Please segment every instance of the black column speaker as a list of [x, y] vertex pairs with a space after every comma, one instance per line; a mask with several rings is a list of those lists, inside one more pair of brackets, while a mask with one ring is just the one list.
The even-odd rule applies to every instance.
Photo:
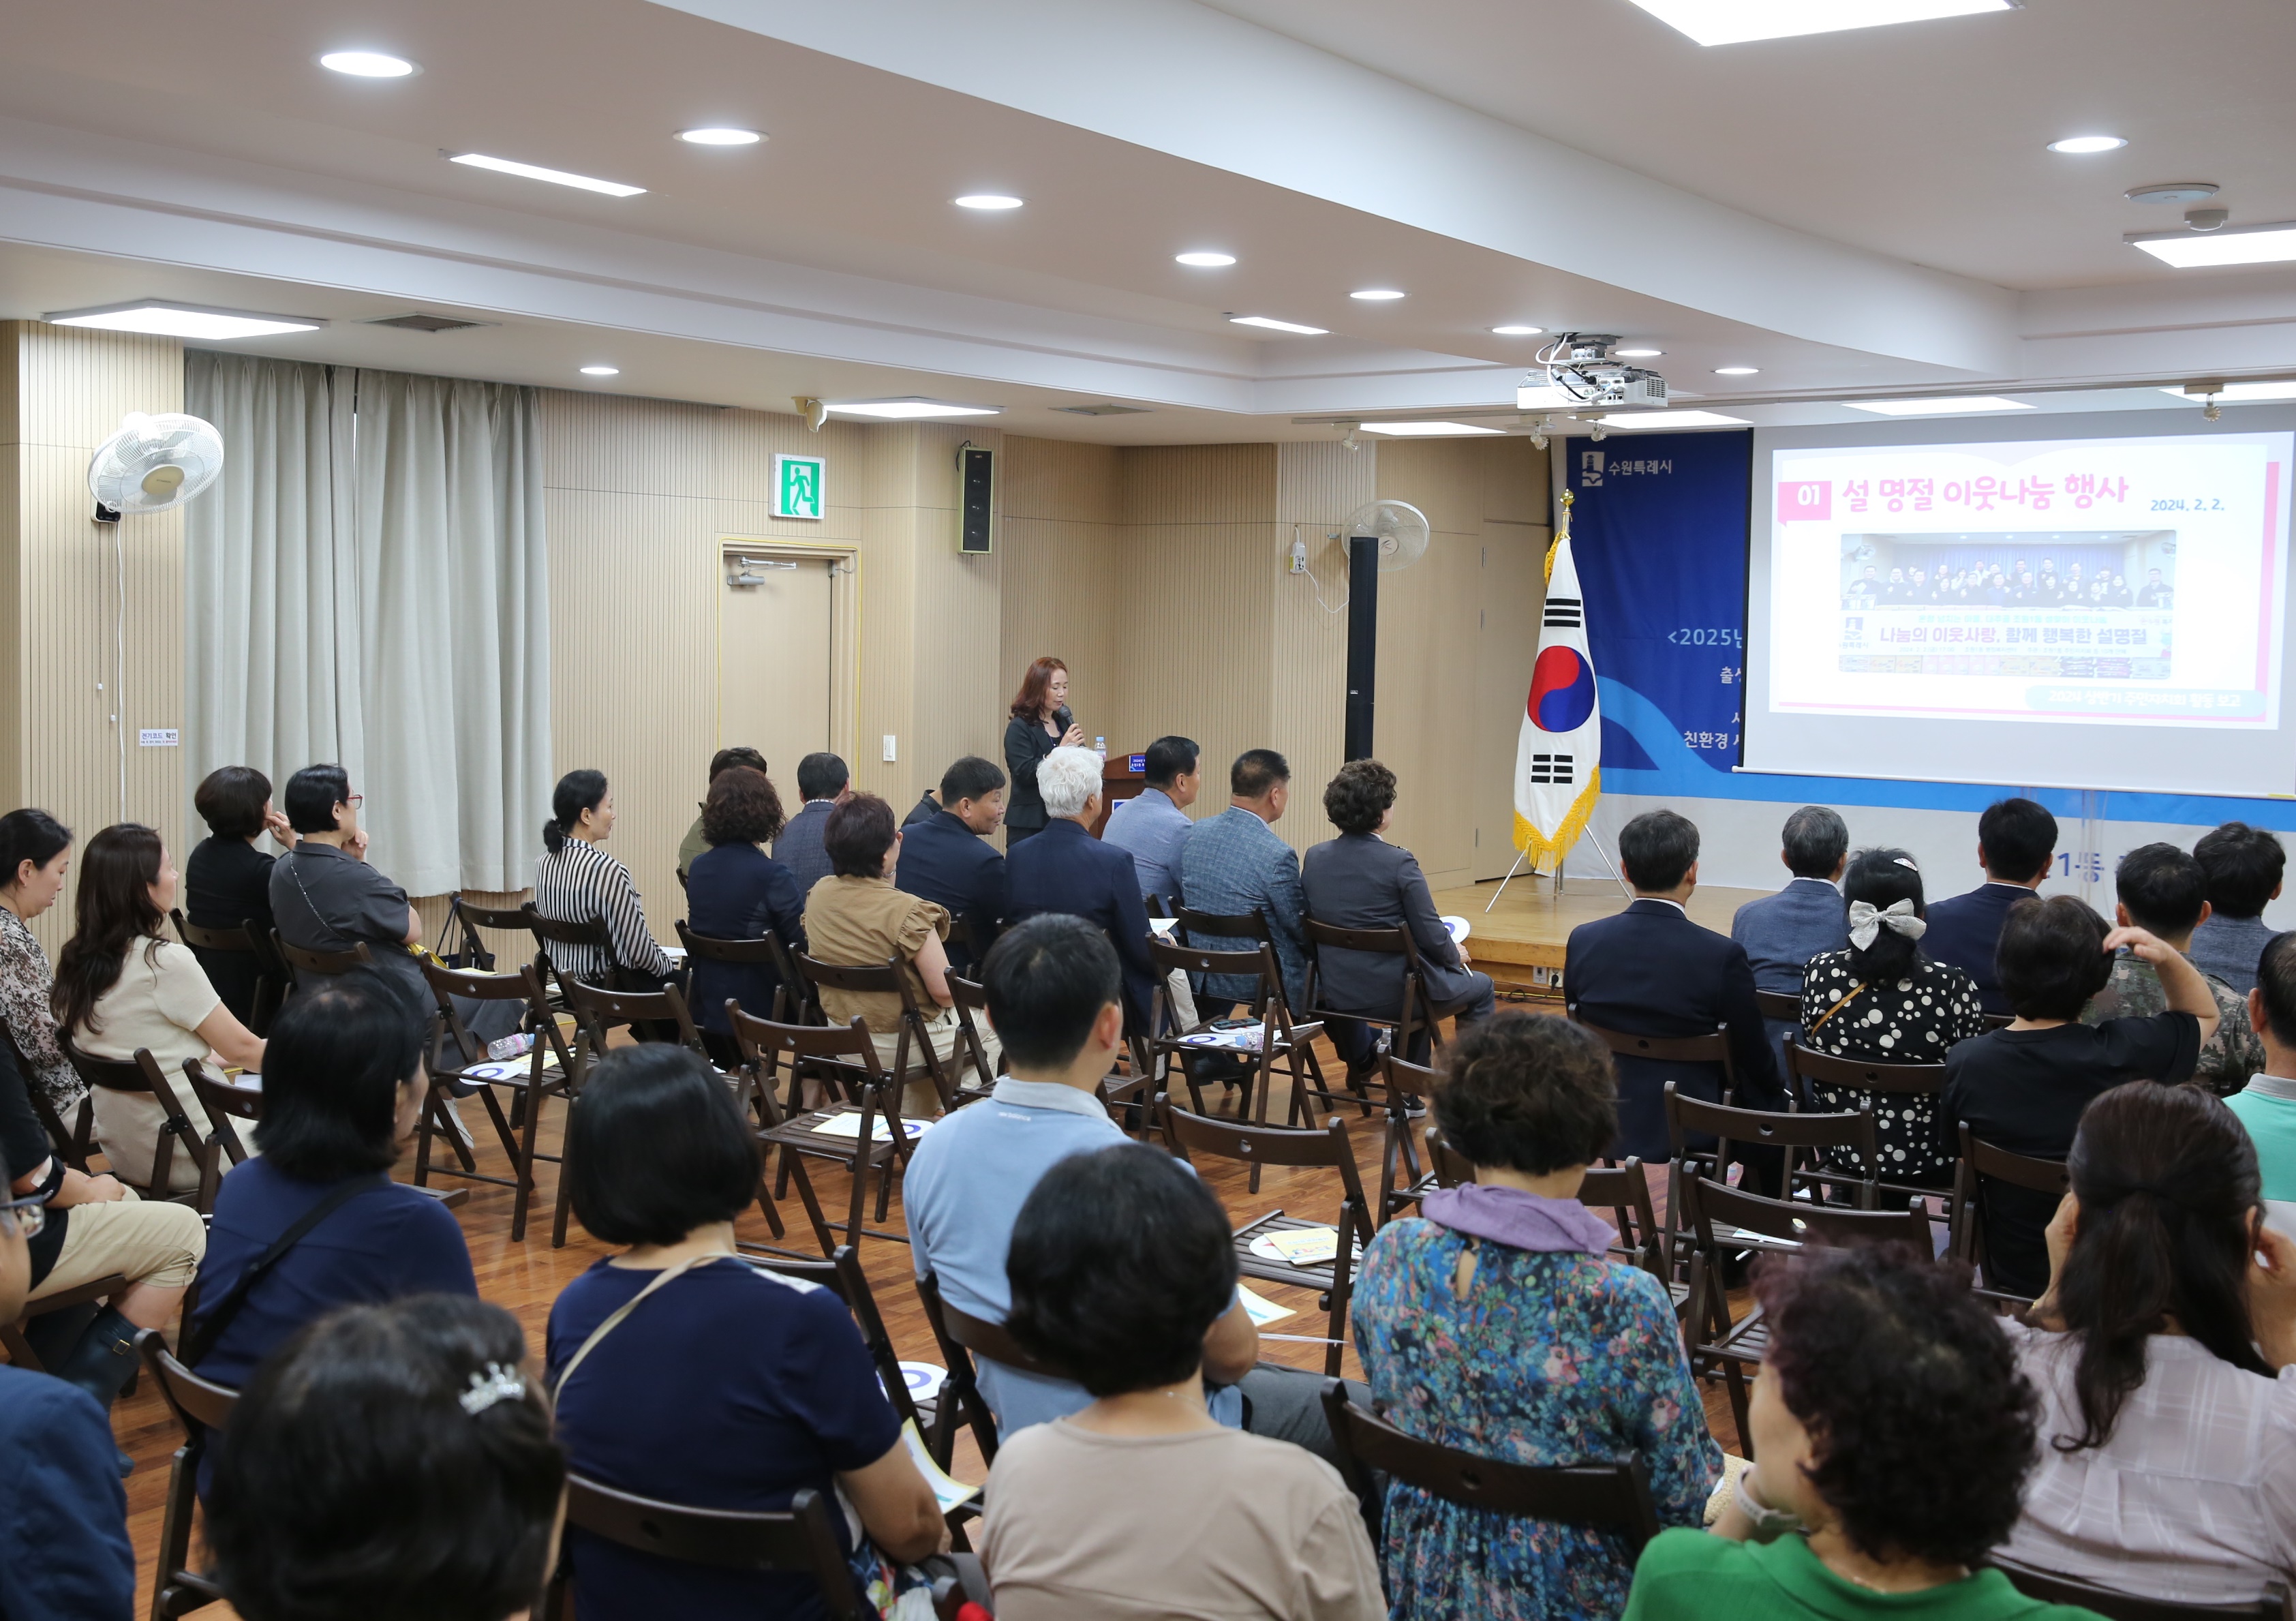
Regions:
[[988, 555], [992, 551], [993, 478], [993, 454], [989, 449], [967, 444], [959, 449], [960, 551], [971, 555]]
[[1349, 760], [1371, 757], [1374, 753], [1374, 731], [1379, 572], [1379, 542], [1374, 536], [1355, 535], [1349, 539], [1349, 591], [1344, 758]]

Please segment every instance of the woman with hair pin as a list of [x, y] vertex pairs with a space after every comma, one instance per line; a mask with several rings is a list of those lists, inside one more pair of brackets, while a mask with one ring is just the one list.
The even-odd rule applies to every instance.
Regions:
[[552, 942], [548, 949], [553, 963], [564, 975], [611, 990], [654, 991], [676, 975], [676, 967], [648, 930], [641, 898], [627, 867], [599, 847], [610, 837], [617, 817], [610, 785], [603, 772], [584, 768], [563, 775], [554, 792], [553, 818], [541, 830], [546, 853], [538, 860], [532, 902], [538, 917], [563, 923], [603, 923], [610, 939], [609, 947]]
[[1012, 786], [1004, 820], [1008, 848], [1047, 827], [1049, 819], [1037, 782], [1037, 766], [1056, 747], [1083, 745], [1086, 737], [1068, 712], [1069, 671], [1063, 661], [1047, 654], [1032, 662], [1013, 702], [1004, 742], [1004, 753]]
[[[126, 822], [105, 828], [92, 838], [84, 854], [76, 897], [76, 930], [60, 953], [52, 1000], [57, 1024], [86, 1056], [119, 1062], [132, 1062], [138, 1049], [147, 1049], [173, 1082], [185, 1060], [216, 1056], [224, 1065], [260, 1071], [266, 1047], [226, 1008], [190, 949], [160, 935], [176, 898], [179, 876], [156, 829]], [[149, 1183], [166, 1110], [155, 1095], [98, 1089], [94, 1092], [95, 1134], [116, 1176], [131, 1184]], [[171, 1161], [168, 1192], [190, 1191], [199, 1186], [200, 1168], [190, 1154], [177, 1152]]]
[[2203, 1089], [2136, 1081], [2100, 1094], [2083, 1114], [2068, 1164], [2071, 1186], [2047, 1232], [2050, 1284], [2015, 1334], [2024, 1370], [2042, 1393], [2041, 1461], [2026, 1490], [2023, 1515], [2000, 1551], [2015, 1560], [2142, 1596], [2191, 1603], [2252, 1604], [2270, 1584], [2296, 1585], [2296, 1240], [2263, 1225], [2256, 1150], [2236, 1115]]
[[28, 923], [48, 910], [62, 890], [70, 863], [72, 832], [44, 810], [24, 807], [0, 816], [0, 1015], [27, 1068], [23, 1077], [69, 1124], [86, 1090], [60, 1049], [53, 1006], [53, 975], [47, 954]]
[[[1841, 882], [1850, 942], [1846, 949], [1815, 955], [1804, 967], [1800, 1043], [1816, 1052], [1875, 1064], [1940, 1063], [1957, 1042], [1985, 1033], [1985, 1017], [1977, 985], [1965, 970], [1926, 958], [1918, 945], [1927, 928], [1923, 876], [1914, 859], [1903, 850], [1879, 847], [1854, 853]], [[1869, 1100], [1874, 1104], [1881, 1177], [1921, 1187], [1947, 1187], [1954, 1177], [1954, 1156], [1940, 1152], [1933, 1095], [1865, 1090], [1816, 1084], [1810, 1106], [1823, 1111], [1853, 1112]], [[1856, 1151], [1842, 1151], [1850, 1171], [1867, 1174]]]

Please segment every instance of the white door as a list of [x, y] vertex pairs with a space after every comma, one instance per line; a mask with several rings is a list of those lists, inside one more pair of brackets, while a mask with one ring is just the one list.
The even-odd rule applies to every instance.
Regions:
[[794, 812], [797, 762], [807, 753], [832, 749], [832, 700], [834, 647], [832, 560], [727, 550], [725, 575], [754, 578], [758, 584], [721, 585], [718, 746], [751, 745], [765, 756], [786, 808]]

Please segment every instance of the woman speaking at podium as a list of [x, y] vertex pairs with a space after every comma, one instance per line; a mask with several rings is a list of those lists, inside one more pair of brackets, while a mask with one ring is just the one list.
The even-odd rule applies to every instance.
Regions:
[[1084, 738], [1067, 705], [1069, 670], [1060, 658], [1046, 655], [1032, 662], [1013, 702], [1004, 747], [1011, 785], [1004, 823], [1007, 832], [1007, 848], [1042, 830], [1049, 820], [1037, 782], [1037, 765], [1054, 747], [1082, 745]]

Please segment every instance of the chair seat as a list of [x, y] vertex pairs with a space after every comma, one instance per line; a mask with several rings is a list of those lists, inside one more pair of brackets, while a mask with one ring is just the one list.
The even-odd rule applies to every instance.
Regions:
[[1251, 1239], [1269, 1233], [1301, 1230], [1332, 1230], [1332, 1224], [1289, 1216], [1279, 1210], [1235, 1230], [1234, 1239], [1240, 1273], [1261, 1280], [1329, 1291], [1336, 1283], [1336, 1262], [1296, 1266], [1285, 1262], [1272, 1261], [1250, 1251]]
[[[843, 1106], [816, 1111], [756, 1133], [760, 1139], [812, 1156], [849, 1163], [854, 1159], [857, 1135], [841, 1135], [816, 1129], [820, 1123], [833, 1117], [859, 1115], [863, 1111], [857, 1106]], [[897, 1145], [890, 1140], [869, 1144], [867, 1163], [873, 1167], [882, 1167], [893, 1160]]]
[[1757, 1305], [1718, 1339], [1701, 1345], [1698, 1349], [1702, 1355], [1726, 1357], [1734, 1361], [1758, 1362], [1766, 1357], [1768, 1343], [1768, 1327], [1762, 1309]]

